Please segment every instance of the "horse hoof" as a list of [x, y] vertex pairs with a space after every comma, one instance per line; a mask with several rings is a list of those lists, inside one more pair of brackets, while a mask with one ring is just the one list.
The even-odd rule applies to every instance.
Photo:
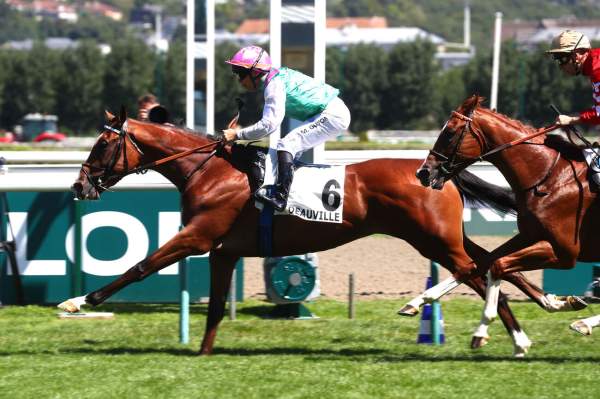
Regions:
[[86, 304], [86, 296], [81, 296], [77, 297], [71, 298], [57, 305], [57, 307], [67, 312], [72, 313], [79, 312], [82, 306]]
[[586, 335], [591, 335], [592, 333], [592, 327], [591, 327], [586, 323], [582, 320], [578, 320], [570, 324], [570, 329], [585, 336]]
[[403, 316], [412, 317], [416, 316], [419, 312], [419, 309], [409, 304], [407, 304], [397, 312], [399, 316], [400, 315]]
[[481, 337], [475, 336], [472, 337], [471, 345], [471, 349], [479, 349], [486, 345], [489, 341], [491, 337], [487, 336]]
[[75, 313], [80, 311], [80, 308], [73, 302], [69, 299], [69, 300], [63, 302], [58, 305], [57, 306], [57, 307], [66, 312], [71, 313]]
[[515, 358], [524, 358], [528, 350], [524, 348], [515, 348], [514, 355]]
[[588, 305], [581, 297], [575, 296], [567, 296], [566, 300], [574, 311], [578, 311], [586, 308]]

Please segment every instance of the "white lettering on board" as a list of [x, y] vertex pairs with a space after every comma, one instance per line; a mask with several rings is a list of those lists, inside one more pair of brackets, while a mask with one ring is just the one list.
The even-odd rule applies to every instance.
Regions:
[[[159, 248], [163, 245], [175, 235], [179, 232], [181, 215], [180, 217], [180, 212], [159, 212], [159, 221], [158, 244]], [[159, 274], [174, 275], [178, 275], [178, 263], [174, 263], [158, 272]]]
[[[19, 268], [20, 275], [66, 275], [66, 264], [65, 260], [27, 260], [28, 232], [27, 234], [28, 216], [27, 212], [9, 212], [9, 216], [15, 236], [17, 237], [13, 237], [11, 229], [7, 227], [7, 236], [9, 241], [13, 239], [16, 243], [16, 257]], [[7, 268], [8, 275], [12, 274], [11, 268]]]
[[[89, 274], [100, 276], [111, 276], [121, 274], [146, 257], [149, 249], [149, 239], [147, 231], [144, 225], [135, 217], [122, 212], [106, 211], [87, 214], [83, 216], [81, 221], [82, 229], [82, 271]], [[91, 256], [87, 249], [87, 238], [92, 231], [100, 227], [114, 227], [123, 231], [127, 237], [127, 246], [126, 251], [120, 258], [112, 260], [100, 260]], [[67, 234], [65, 245], [66, 252], [69, 259], [74, 262], [73, 244], [74, 236], [74, 226], [71, 226]]]

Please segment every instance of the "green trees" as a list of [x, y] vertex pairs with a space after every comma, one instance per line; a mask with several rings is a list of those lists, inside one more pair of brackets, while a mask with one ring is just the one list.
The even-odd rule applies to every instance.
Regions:
[[56, 112], [59, 117], [60, 126], [75, 135], [87, 134], [91, 130], [96, 129], [103, 120], [102, 110], [104, 105], [103, 96], [103, 78], [105, 67], [105, 60], [96, 46], [93, 42], [83, 42], [79, 47], [73, 50], [68, 50], [61, 54], [62, 63], [60, 65], [61, 71], [56, 80]]
[[155, 54], [142, 42], [129, 37], [115, 43], [112, 47], [112, 51], [106, 57], [107, 68], [104, 75], [104, 105], [115, 112], [123, 105], [127, 107], [129, 115], [135, 115], [137, 111], [136, 101], [139, 96], [154, 90], [154, 76], [156, 61]]
[[364, 44], [359, 44], [348, 49], [344, 57], [342, 91], [341, 95], [351, 112], [352, 118], [350, 129], [358, 132], [366, 130], [374, 126], [381, 113], [382, 102], [380, 97], [383, 90], [388, 85], [387, 76], [382, 70], [387, 64], [387, 56], [383, 49], [378, 47]]
[[[60, 128], [74, 134], [93, 134], [102, 123], [104, 108], [117, 113], [122, 104], [127, 106], [130, 115], [135, 115], [137, 98], [146, 92], [154, 92], [169, 110], [175, 122], [185, 119], [185, 46], [183, 42], [172, 43], [169, 52], [159, 56], [137, 39], [119, 40], [108, 55], [102, 55], [95, 41], [81, 41], [78, 48], [61, 51], [50, 50], [38, 44], [30, 51], [0, 50], [0, 128], [11, 129], [28, 113], [35, 112], [58, 114]], [[370, 129], [435, 129], [441, 126], [451, 110], [455, 108], [468, 96], [475, 93], [489, 98], [491, 79], [492, 49], [482, 51], [466, 66], [441, 71], [435, 60], [435, 46], [427, 42], [399, 43], [388, 51], [369, 44], [354, 45], [345, 49], [327, 48], [326, 78], [328, 83], [340, 89], [340, 95], [352, 112], [351, 131], [358, 134]], [[587, 77], [564, 77], [554, 62], [543, 53], [543, 49], [525, 51], [506, 41], [502, 47], [498, 104], [499, 112], [537, 126], [550, 124], [555, 118], [548, 105], [554, 103], [566, 114], [592, 106], [591, 92]], [[215, 64], [216, 69], [215, 128], [222, 129], [236, 112], [235, 97], [242, 97], [246, 104], [240, 120], [244, 126], [260, 119], [262, 107], [262, 93], [245, 93], [224, 61], [239, 48], [230, 42], [216, 45]]]
[[389, 53], [387, 66], [384, 70], [387, 76], [388, 83], [382, 91], [382, 113], [380, 117], [380, 126], [390, 129], [428, 128], [434, 126], [434, 116], [438, 99], [438, 92], [434, 82], [439, 70], [434, 60], [435, 46], [428, 42], [417, 41], [413, 43], [402, 43], [395, 46]]

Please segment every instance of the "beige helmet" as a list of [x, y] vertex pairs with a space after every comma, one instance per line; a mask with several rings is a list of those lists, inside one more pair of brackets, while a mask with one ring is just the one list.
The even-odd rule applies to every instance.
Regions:
[[589, 39], [583, 34], [579, 32], [572, 30], [565, 30], [555, 37], [552, 42], [552, 46], [550, 50], [546, 51], [546, 53], [569, 53], [577, 49], [590, 49], [591, 45]]

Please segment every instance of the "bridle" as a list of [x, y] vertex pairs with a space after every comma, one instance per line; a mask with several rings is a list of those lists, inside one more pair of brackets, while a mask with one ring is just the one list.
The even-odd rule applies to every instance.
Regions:
[[[83, 168], [81, 169], [90, 184], [99, 192], [109, 190], [105, 185], [108, 180], [117, 178], [120, 179], [131, 174], [144, 174], [150, 169], [165, 163], [188, 155], [209, 147], [213, 147], [208, 156], [186, 175], [184, 179], [188, 180], [192, 175], [203, 167], [205, 163], [211, 159], [225, 143], [223, 140], [214, 141], [207, 144], [178, 153], [129, 169], [127, 155], [127, 138], [138, 153], [143, 156], [144, 154], [136, 142], [134, 138], [127, 130], [127, 121], [125, 121], [120, 129], [111, 126], [105, 125], [104, 129], [110, 132], [118, 135], [118, 142], [111, 156], [108, 164], [104, 167], [96, 166], [86, 162], [82, 164]], [[124, 171], [115, 173], [114, 168], [122, 154]], [[94, 169], [103, 172], [99, 175], [90, 173], [84, 168], [87, 167], [90, 171]]]
[[[109, 188], [104, 185], [110, 178], [123, 177], [128, 174], [132, 173], [133, 169], [130, 171], [128, 167], [127, 150], [127, 139], [131, 142], [136, 151], [141, 155], [145, 155], [139, 147], [131, 135], [127, 130], [127, 120], [122, 125], [120, 129], [108, 125], [104, 125], [104, 129], [118, 135], [118, 141], [116, 146], [111, 155], [110, 160], [105, 167], [96, 166], [86, 162], [82, 164], [82, 170], [90, 184], [98, 191], [104, 191]], [[118, 161], [122, 152], [123, 162], [125, 170], [125, 173], [114, 173], [114, 168]], [[94, 170], [103, 172], [99, 175], [87, 172], [86, 167], [91, 171]]]
[[[440, 174], [443, 179], [447, 180], [451, 178], [467, 167], [476, 162], [483, 159], [484, 155], [474, 158], [470, 158], [461, 162], [456, 162], [457, 155], [459, 155], [460, 147], [467, 133], [472, 134], [477, 140], [483, 153], [487, 146], [487, 142], [480, 132], [472, 129], [471, 124], [473, 121], [472, 116], [474, 112], [474, 108], [467, 116], [456, 111], [452, 111], [452, 116], [465, 121], [465, 123], [455, 144], [450, 156], [445, 155], [432, 149], [429, 153], [434, 155], [438, 160], [441, 159], [442, 161], [439, 166]], [[446, 128], [448, 122], [446, 122], [442, 131]]]
[[[455, 111], [451, 111], [453, 116], [466, 122], [463, 128], [450, 156], [446, 156], [432, 149], [429, 153], [442, 160], [439, 166], [440, 177], [446, 181], [459, 174], [460, 172], [476, 162], [482, 161], [491, 156], [515, 145], [523, 143], [530, 139], [550, 132], [561, 127], [557, 124], [544, 128], [526, 136], [501, 145], [485, 152], [489, 147], [485, 138], [480, 132], [472, 128], [474, 109], [467, 116]], [[467, 133], [471, 134], [478, 140], [482, 154], [476, 157], [468, 158], [461, 162], [456, 162], [456, 158], [459, 153], [462, 142]]]

